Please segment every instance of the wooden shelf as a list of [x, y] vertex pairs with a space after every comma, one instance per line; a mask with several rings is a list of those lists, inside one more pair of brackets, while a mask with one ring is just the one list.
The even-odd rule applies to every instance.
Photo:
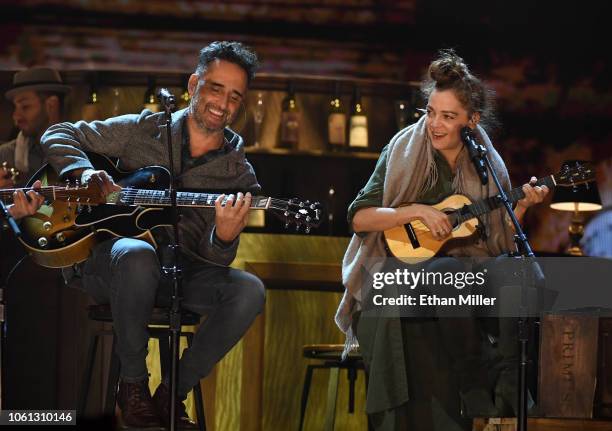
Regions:
[[247, 154], [256, 154], [280, 156], [295, 156], [318, 157], [345, 158], [353, 158], [375, 160], [379, 158], [380, 153], [376, 152], [352, 152], [348, 151], [340, 152], [336, 152], [320, 150], [296, 150], [281, 148], [273, 148], [248, 146], [244, 148]]
[[[401, 81], [355, 78], [344, 76], [303, 75], [291, 74], [269, 73], [262, 72], [256, 75], [250, 86], [250, 90], [271, 91], [286, 91], [288, 82], [293, 82], [296, 93], [308, 93], [331, 94], [335, 83], [339, 83], [339, 93], [345, 95], [351, 95], [355, 85], [359, 86], [362, 96], [367, 97], [371, 96], [398, 99], [399, 98], [409, 98], [413, 92], [418, 90], [420, 83], [415, 81]], [[180, 71], [112, 70], [96, 69], [98, 70], [60, 70], [64, 83], [72, 86], [89, 85], [94, 79], [98, 87], [147, 86], [147, 76], [155, 77], [156, 86], [177, 87], [181, 88], [189, 77], [191, 72]], [[10, 85], [15, 70], [0, 71], [0, 84]]]

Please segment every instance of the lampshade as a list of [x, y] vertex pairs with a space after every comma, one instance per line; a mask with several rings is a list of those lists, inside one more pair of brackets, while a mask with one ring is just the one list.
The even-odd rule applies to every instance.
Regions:
[[[596, 182], [592, 181], [587, 183], [581, 184], [571, 187], [556, 187], [554, 193], [550, 207], [557, 210], [566, 211], [595, 211], [600, 210], [602, 206]], [[584, 163], [584, 161], [571, 160], [563, 163], [563, 168], [569, 165], [573, 166], [579, 163]]]

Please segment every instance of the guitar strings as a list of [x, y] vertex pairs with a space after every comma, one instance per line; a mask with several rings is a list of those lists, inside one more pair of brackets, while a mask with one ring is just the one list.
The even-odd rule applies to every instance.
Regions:
[[[131, 200], [133, 205], [144, 204], [154, 202], [146, 202], [147, 199], [155, 198], [156, 203], [163, 205], [171, 205], [170, 197], [165, 195], [166, 191], [161, 190], [133, 189], [127, 188], [120, 192], [121, 199]], [[195, 193], [190, 196], [190, 192], [179, 192], [177, 197], [179, 202], [196, 202], [196, 204], [210, 205], [218, 198], [221, 194]], [[300, 203], [291, 203], [287, 200], [277, 199], [279, 198], [254, 197], [259, 200], [255, 202], [255, 208], [257, 208], [257, 203], [263, 201], [269, 201], [271, 208], [279, 210], [288, 210], [291, 205], [300, 206]], [[43, 193], [48, 191], [52, 192], [55, 191], [55, 198], [69, 198], [80, 190], [69, 189], [59, 186], [48, 186], [37, 190]], [[89, 202], [89, 198], [78, 197], [72, 201], [86, 206]], [[299, 207], [308, 211], [312, 209], [305, 205]], [[12, 191], [8, 190], [1, 193], [8, 194]], [[22, 190], [28, 191], [33, 189], [32, 188]], [[140, 202], [138, 198], [143, 198]], [[227, 199], [223, 201], [226, 203]]]

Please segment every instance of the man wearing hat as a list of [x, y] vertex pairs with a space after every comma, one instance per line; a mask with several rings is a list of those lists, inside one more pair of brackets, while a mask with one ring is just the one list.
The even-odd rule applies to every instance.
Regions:
[[[7, 341], [5, 361], [11, 370], [3, 384], [7, 389], [4, 404], [13, 408], [25, 408], [31, 405], [32, 391], [38, 390], [38, 382], [44, 381], [45, 376], [55, 371], [52, 362], [42, 364], [36, 360], [43, 350], [37, 343], [26, 340], [26, 333], [33, 340], [49, 339], [54, 333], [44, 321], [51, 312], [32, 318], [32, 298], [36, 298], [36, 304], [54, 304], [58, 296], [49, 286], [57, 286], [61, 276], [58, 271], [39, 267], [26, 260], [20, 260], [24, 251], [11, 237], [0, 232], [0, 273], [3, 278], [10, 270], [14, 272], [11, 284], [5, 293], [5, 297], [12, 334]], [[34, 68], [17, 72], [13, 78], [13, 85], [4, 96], [14, 104], [13, 120], [19, 131], [17, 138], [0, 146], [0, 188], [21, 187], [47, 161], [40, 145], [40, 138], [47, 128], [61, 120], [63, 99], [70, 87], [63, 83], [58, 72], [48, 68]], [[8, 205], [8, 210], [15, 219], [33, 215], [43, 203], [43, 197], [34, 191], [28, 191], [27, 196], [21, 190], [13, 195], [13, 204]], [[37, 400], [51, 400], [53, 396], [50, 387], [39, 391]], [[2, 166], [3, 161], [10, 168], [14, 168], [21, 173], [14, 181]], [[11, 270], [16, 261], [24, 262], [18, 271]], [[40, 187], [40, 181], [36, 181], [34, 188]], [[1, 278], [0, 286], [4, 285], [5, 279]]]
[[64, 84], [58, 72], [50, 68], [33, 68], [17, 72], [13, 78], [13, 85], [5, 94], [6, 98], [14, 104], [13, 122], [19, 129], [19, 133], [16, 139], [0, 145], [0, 164], [6, 162], [8, 168], [14, 168], [20, 173], [14, 182], [6, 169], [0, 168], [0, 188], [9, 188], [15, 186], [21, 186], [46, 162], [42, 149], [39, 144], [40, 138], [46, 129], [61, 120], [63, 108], [63, 98], [70, 90], [70, 86]]

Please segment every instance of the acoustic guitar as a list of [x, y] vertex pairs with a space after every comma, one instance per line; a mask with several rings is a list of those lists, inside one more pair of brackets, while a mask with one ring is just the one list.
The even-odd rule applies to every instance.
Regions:
[[[27, 182], [30, 187], [37, 180], [41, 180], [43, 187], [40, 192], [44, 194], [46, 200], [37, 213], [21, 220], [22, 235], [19, 239], [35, 262], [45, 267], [58, 268], [69, 266], [87, 259], [93, 246], [110, 237], [133, 237], [142, 239], [156, 246], [151, 230], [158, 227], [171, 225], [170, 196], [168, 190], [170, 182], [170, 173], [166, 168], [159, 166], [150, 166], [129, 172], [119, 170], [108, 157], [94, 153], [87, 153], [89, 158], [95, 168], [109, 173], [123, 190], [109, 194], [104, 200], [95, 189], [76, 185], [59, 186], [57, 175], [49, 165], [44, 166]], [[322, 211], [319, 203], [294, 199], [286, 200], [260, 196], [252, 196], [251, 209], [269, 211], [284, 221], [286, 228], [292, 225], [298, 230], [303, 229], [307, 233], [321, 224]], [[198, 192], [177, 191], [177, 205], [181, 207], [214, 208], [216, 200], [221, 194]], [[7, 191], [1, 195], [9, 200], [13, 192]]]
[[[402, 226], [395, 227], [384, 231], [384, 241], [389, 254], [403, 261], [410, 263], [416, 263], [425, 261], [439, 254], [452, 245], [454, 241], [476, 235], [480, 222], [478, 217], [501, 207], [503, 203], [498, 195], [473, 202], [466, 196], [459, 194], [454, 194], [431, 206], [447, 214], [450, 222], [453, 227], [451, 234], [442, 240], [436, 240], [423, 222], [419, 220], [412, 221]], [[577, 161], [574, 165], [566, 164], [560, 173], [536, 180], [539, 186], [545, 185], [552, 190], [556, 186], [573, 187], [593, 181], [595, 177], [594, 169], [591, 164]], [[513, 203], [525, 197], [522, 187], [518, 187], [507, 193], [509, 199]]]

